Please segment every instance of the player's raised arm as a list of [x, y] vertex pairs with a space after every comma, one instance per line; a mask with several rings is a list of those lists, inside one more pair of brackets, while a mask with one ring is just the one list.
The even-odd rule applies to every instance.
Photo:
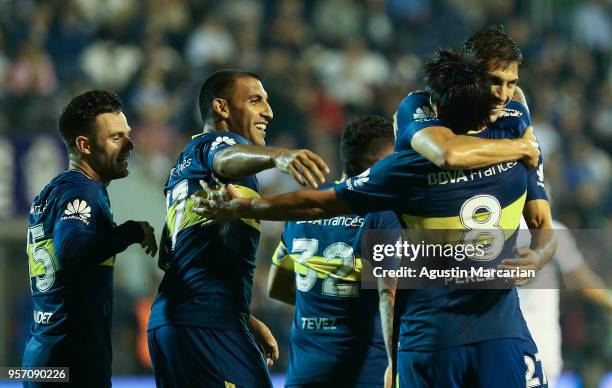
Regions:
[[213, 159], [213, 167], [216, 173], [224, 178], [236, 179], [255, 174], [266, 169], [276, 168], [282, 172], [288, 173], [302, 186], [308, 185], [314, 189], [325, 182], [324, 174], [329, 173], [329, 168], [322, 158], [307, 149], [297, 150], [238, 144], [220, 151]]

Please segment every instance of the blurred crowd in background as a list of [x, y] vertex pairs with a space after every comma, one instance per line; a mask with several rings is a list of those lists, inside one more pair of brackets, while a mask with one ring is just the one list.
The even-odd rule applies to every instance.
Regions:
[[[0, 138], [55, 136], [57, 116], [69, 99], [85, 90], [95, 88], [113, 90], [121, 96], [137, 149], [131, 164], [132, 176], [109, 187], [117, 220], [141, 217], [160, 227], [165, 213], [161, 188], [180, 150], [202, 127], [196, 100], [203, 80], [216, 68], [242, 68], [260, 74], [275, 116], [268, 128], [267, 145], [286, 147], [307, 147], [320, 154], [333, 169], [331, 180], [339, 178], [337, 146], [344, 123], [358, 115], [372, 113], [391, 118], [401, 99], [409, 92], [420, 88], [420, 66], [439, 47], [458, 47], [472, 32], [489, 24], [503, 24], [506, 32], [520, 44], [524, 57], [519, 84], [525, 92], [545, 158], [545, 174], [551, 189], [554, 216], [571, 228], [610, 228], [612, 224], [611, 174], [612, 126], [612, 2], [604, 0], [490, 0], [292, 0], [272, 1], [234, 0], [216, 1], [192, 0], [0, 0]], [[155, 294], [160, 275], [152, 259], [140, 258], [138, 250], [129, 250], [117, 268], [114, 369], [119, 374], [149, 373], [142, 333], [151, 297]], [[574, 370], [587, 379], [612, 365], [611, 325], [604, 314], [570, 294], [564, 296], [563, 311], [565, 368]], [[284, 371], [292, 309], [265, 297], [265, 284], [271, 256], [283, 224], [265, 223], [259, 252], [253, 311], [277, 335], [283, 356], [273, 371]], [[25, 242], [20, 241], [7, 269], [24, 275], [9, 280], [10, 302], [6, 365], [18, 365], [30, 317]], [[277, 192], [295, 188], [288, 178], [271, 171], [260, 176], [264, 192]], [[52, 176], [37, 177], [32, 193], [37, 193]], [[48, 165], [51, 161], [41, 156], [50, 147], [42, 145], [37, 159]], [[66, 165], [58, 162], [55, 173]], [[25, 218], [25, 214], [13, 214], [13, 218]]]

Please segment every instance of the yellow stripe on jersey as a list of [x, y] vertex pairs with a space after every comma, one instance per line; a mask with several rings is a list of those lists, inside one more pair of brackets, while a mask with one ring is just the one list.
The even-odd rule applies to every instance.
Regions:
[[48, 262], [50, 257], [52, 261], [53, 268], [57, 271], [59, 267], [54, 248], [53, 239], [49, 239], [36, 242], [35, 244], [27, 244], [27, 252], [29, 260], [29, 267], [30, 277], [37, 276], [43, 276], [47, 274], [47, 269], [44, 262]]
[[[192, 226], [205, 222], [208, 219], [199, 215], [191, 211], [195, 204], [190, 195], [183, 201], [177, 201], [171, 205], [167, 212], [166, 221], [169, 230], [177, 230], [175, 223], [177, 218], [181, 219], [178, 231], [180, 231]], [[241, 196], [247, 198], [259, 198], [259, 194], [255, 191], [247, 187], [235, 185]], [[261, 232], [261, 226], [258, 220], [242, 218], [241, 221]]]
[[361, 280], [362, 262], [361, 258], [355, 258], [355, 269], [348, 275], [344, 277], [339, 277], [335, 272], [342, 263], [342, 259], [340, 258], [327, 259], [323, 257], [315, 256], [308, 258], [306, 262], [301, 263], [294, 258], [300, 255], [289, 255], [294, 263], [294, 272], [302, 275], [306, 275], [309, 269], [313, 270], [317, 273], [317, 277], [323, 279], [330, 276], [347, 281], [359, 282]]
[[[476, 213], [474, 219], [479, 225], [479, 229], [491, 229], [495, 228], [504, 230], [506, 239], [518, 228], [522, 214], [524, 205], [526, 198], [526, 191], [522, 196], [507, 206], [501, 209], [501, 214], [494, 214], [485, 211]], [[448, 217], [422, 217], [403, 214], [402, 217], [407, 229], [417, 230], [428, 229], [459, 230], [465, 230], [470, 229], [465, 224], [466, 220], [462, 220], [461, 215]], [[481, 224], [492, 217], [497, 218], [499, 215], [499, 219], [493, 227], [489, 228]], [[492, 211], [499, 211], [495, 209]]]
[[294, 263], [293, 259], [289, 253], [285, 244], [281, 241], [278, 245], [272, 257], [272, 265], [286, 269], [290, 271], [294, 271]]

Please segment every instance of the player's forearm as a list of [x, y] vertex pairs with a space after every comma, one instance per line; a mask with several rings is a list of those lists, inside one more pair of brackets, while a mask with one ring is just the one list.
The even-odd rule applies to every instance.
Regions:
[[214, 157], [213, 164], [214, 171], [220, 176], [231, 179], [236, 179], [246, 177], [261, 172], [261, 171], [275, 167], [274, 159], [282, 150], [278, 148], [250, 145], [238, 144], [221, 151]]
[[241, 218], [251, 218], [263, 220], [313, 220], [332, 217], [344, 214], [351, 214], [353, 212], [343, 199], [337, 197], [333, 189], [319, 191], [309, 190], [298, 191], [269, 197], [255, 198], [251, 199], [248, 206], [240, 211]]
[[539, 264], [540, 269], [551, 259], [555, 252], [557, 245], [557, 241], [552, 225], [542, 229], [538, 229], [535, 233], [532, 230], [532, 238], [530, 248], [539, 255], [540, 259]]
[[381, 282], [386, 282], [384, 278], [379, 281], [379, 308], [381, 319], [381, 325], [382, 333], [388, 358], [392, 361], [393, 349], [393, 322], [394, 318], [395, 290], [395, 285], [390, 287], [388, 284], [381, 284]]
[[141, 225], [134, 221], [129, 221], [106, 231], [97, 232], [81, 231], [69, 231], [64, 238], [59, 237], [59, 243], [58, 248], [59, 256], [63, 258], [65, 265], [70, 268], [77, 268], [86, 265], [97, 265], [117, 254], [123, 251], [131, 244], [141, 242], [144, 238], [144, 232]]
[[464, 135], [456, 135], [449, 128], [438, 126], [426, 128], [416, 133], [411, 141], [411, 145], [415, 151], [439, 167], [446, 169], [470, 169], [479, 168], [503, 162], [519, 160], [527, 156], [530, 151], [528, 142], [522, 139], [485, 139]]
[[500, 163], [519, 160], [525, 157], [528, 153], [528, 147], [526, 143], [519, 139], [484, 139], [463, 135], [458, 135], [446, 142], [444, 146], [444, 150], [440, 167], [450, 169], [470, 169], [479, 168]]
[[612, 313], [612, 293], [602, 279], [596, 274], [585, 264], [583, 264], [575, 269], [567, 275], [569, 281], [568, 284], [572, 287], [580, 288], [580, 291], [586, 298], [604, 308], [608, 311]]
[[523, 213], [524, 218], [529, 228], [532, 232], [532, 237], [530, 247], [535, 252], [540, 255], [540, 269], [546, 264], [554, 254], [557, 247], [557, 238], [554, 232], [549, 201], [542, 199], [537, 200], [528, 201], [525, 205]]

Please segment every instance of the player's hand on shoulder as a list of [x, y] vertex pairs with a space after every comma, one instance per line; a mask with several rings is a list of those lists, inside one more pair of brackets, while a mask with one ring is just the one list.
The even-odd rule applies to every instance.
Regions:
[[214, 186], [210, 186], [205, 181], [200, 180], [201, 189], [192, 195], [194, 206], [191, 210], [195, 213], [208, 219], [201, 226], [207, 226], [212, 225], [220, 221], [230, 220], [240, 218], [240, 212], [250, 206], [250, 198], [242, 198], [237, 188], [231, 184], [223, 184], [219, 182]]
[[521, 140], [523, 141], [525, 149], [525, 155], [522, 160], [529, 169], [534, 168], [538, 165], [540, 154], [538, 143], [531, 126], [526, 129], [526, 130]]
[[154, 232], [154, 228], [146, 221], [139, 221], [138, 223], [140, 224], [144, 232], [144, 238], [140, 244], [143, 248], [147, 254], [149, 254], [154, 257], [157, 253], [158, 247]]
[[274, 163], [277, 169], [292, 176], [300, 185], [305, 186], [307, 185], [315, 189], [326, 182], [323, 173], [327, 174], [331, 171], [322, 158], [307, 149], [295, 150], [282, 149], [274, 156]]

